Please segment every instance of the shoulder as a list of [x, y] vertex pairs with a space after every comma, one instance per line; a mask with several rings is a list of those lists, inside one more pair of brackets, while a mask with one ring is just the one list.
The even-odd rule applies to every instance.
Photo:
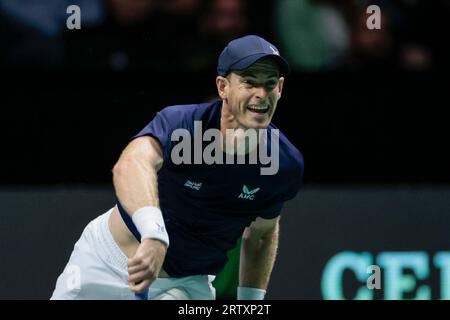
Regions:
[[303, 176], [304, 166], [304, 160], [303, 156], [301, 152], [287, 137], [280, 129], [273, 124], [270, 125], [271, 130], [278, 130], [279, 136], [279, 143], [280, 161], [284, 168], [288, 170], [291, 173], [297, 173]]
[[161, 119], [159, 120], [166, 124], [168, 130], [182, 129], [186, 129], [190, 131], [194, 130], [194, 123], [197, 121], [201, 121], [204, 128], [214, 125], [218, 116], [220, 115], [219, 110], [220, 101], [215, 101], [217, 102], [195, 104], [177, 105], [169, 106], [160, 111], [155, 118]]
[[290, 181], [285, 184], [283, 201], [289, 200], [295, 197], [303, 183], [304, 173], [304, 159], [302, 153], [278, 128], [271, 124], [271, 129], [278, 129], [279, 137], [279, 178], [285, 181]]
[[164, 117], [168, 121], [183, 121], [181, 122], [187, 121], [191, 122], [197, 120], [201, 120], [204, 116], [207, 113], [214, 107], [214, 103], [202, 103], [200, 104], [173, 105], [165, 108], [158, 112], [159, 115]]

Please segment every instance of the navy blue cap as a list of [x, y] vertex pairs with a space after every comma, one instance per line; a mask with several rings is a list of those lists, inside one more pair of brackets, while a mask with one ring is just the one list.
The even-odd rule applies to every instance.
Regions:
[[249, 35], [230, 41], [221, 54], [218, 62], [217, 71], [220, 76], [226, 76], [229, 72], [233, 71], [246, 69], [262, 58], [267, 57], [272, 57], [278, 64], [281, 76], [289, 73], [289, 66], [286, 60], [280, 56], [279, 51], [275, 46], [259, 36], [253, 35]]

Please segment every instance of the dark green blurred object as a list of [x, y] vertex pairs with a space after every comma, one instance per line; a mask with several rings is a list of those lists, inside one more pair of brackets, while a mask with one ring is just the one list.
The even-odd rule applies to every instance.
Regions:
[[237, 300], [237, 288], [239, 284], [239, 269], [240, 255], [241, 239], [239, 239], [237, 243], [236, 247], [228, 252], [228, 256], [229, 260], [222, 271], [217, 275], [215, 281], [214, 279], [213, 286], [215, 287], [217, 300]]

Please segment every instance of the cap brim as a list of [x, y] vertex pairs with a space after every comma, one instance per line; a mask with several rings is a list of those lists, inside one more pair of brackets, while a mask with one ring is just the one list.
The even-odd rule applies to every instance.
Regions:
[[250, 56], [247, 57], [239, 61], [230, 67], [229, 71], [238, 71], [243, 70], [249, 67], [261, 59], [267, 57], [273, 58], [277, 63], [279, 67], [280, 75], [280, 76], [284, 76], [290, 73], [290, 69], [289, 65], [285, 59], [278, 55], [272, 54], [268, 54], [260, 53], [262, 54], [257, 54]]

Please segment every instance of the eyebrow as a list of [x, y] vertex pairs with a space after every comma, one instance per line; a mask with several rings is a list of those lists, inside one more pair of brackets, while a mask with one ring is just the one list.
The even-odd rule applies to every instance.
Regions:
[[278, 77], [276, 75], [270, 76], [260, 81], [259, 79], [253, 76], [249, 75], [245, 76], [241, 76], [241, 79], [238, 80], [241, 82], [250, 81], [254, 83], [258, 83], [275, 84], [279, 81]]

